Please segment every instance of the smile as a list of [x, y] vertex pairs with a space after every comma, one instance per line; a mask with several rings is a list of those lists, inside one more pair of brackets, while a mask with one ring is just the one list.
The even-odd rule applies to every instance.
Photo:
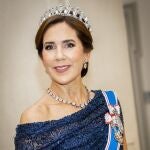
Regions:
[[61, 66], [57, 66], [53, 68], [57, 71], [55, 72], [62, 73], [63, 73], [67, 71], [70, 67], [70, 65], [65, 65]]

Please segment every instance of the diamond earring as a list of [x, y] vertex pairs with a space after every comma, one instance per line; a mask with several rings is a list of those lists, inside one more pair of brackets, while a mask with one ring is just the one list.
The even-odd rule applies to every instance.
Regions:
[[85, 70], [87, 67], [87, 62], [85, 62], [83, 66]]
[[86, 58], [85, 61], [83, 65], [83, 68], [86, 69], [87, 68], [87, 64], [88, 62]]

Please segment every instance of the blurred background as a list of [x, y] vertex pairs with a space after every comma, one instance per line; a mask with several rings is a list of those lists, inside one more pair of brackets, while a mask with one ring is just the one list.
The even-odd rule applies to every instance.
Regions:
[[[88, 74], [84, 80], [89, 89], [114, 89], [117, 93], [119, 99], [123, 110], [127, 142], [129, 150], [146, 150], [150, 149], [150, 77], [150, 49], [150, 16], [150, 1], [146, 0], [95, 0], [91, 1], [83, 0], [71, 0], [71, 4], [74, 6], [79, 6], [89, 18], [92, 25], [92, 33], [94, 41], [94, 48], [90, 62], [90, 66]], [[19, 121], [20, 115], [23, 110], [38, 100], [49, 85], [50, 81], [49, 77], [46, 74], [35, 48], [34, 41], [35, 35], [38, 28], [40, 18], [44, 11], [50, 7], [55, 6], [64, 1], [61, 0], [12, 0], [0, 0], [0, 84], [0, 150], [10, 150], [15, 149], [14, 145], [15, 129]]]

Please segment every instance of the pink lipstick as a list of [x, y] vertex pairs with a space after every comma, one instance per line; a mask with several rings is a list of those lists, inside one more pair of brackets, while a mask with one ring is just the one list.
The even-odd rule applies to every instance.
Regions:
[[57, 66], [53, 68], [57, 71], [55, 72], [62, 73], [63, 73], [67, 71], [70, 67], [70, 65], [64, 65], [60, 66]]

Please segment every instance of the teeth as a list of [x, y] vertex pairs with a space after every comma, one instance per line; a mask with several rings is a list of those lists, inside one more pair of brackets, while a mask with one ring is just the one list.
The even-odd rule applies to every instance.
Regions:
[[56, 68], [62, 69], [66, 68], [66, 66], [64, 67], [58, 67]]

